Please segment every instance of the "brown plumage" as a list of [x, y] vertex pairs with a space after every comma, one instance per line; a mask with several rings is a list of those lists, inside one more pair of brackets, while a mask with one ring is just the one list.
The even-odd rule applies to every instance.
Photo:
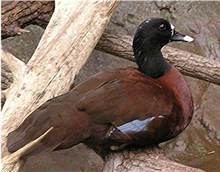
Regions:
[[[133, 68], [115, 69], [94, 75], [65, 94], [49, 100], [28, 116], [20, 126], [7, 137], [8, 141], [7, 145], [10, 152], [14, 152], [31, 141], [39, 137], [50, 128], [53, 127], [52, 131], [36, 146], [28, 151], [22, 156], [28, 156], [45, 151], [52, 150], [50, 151], [69, 148], [80, 143], [84, 143], [93, 148], [100, 146], [110, 150], [112, 146], [131, 145], [156, 144], [170, 139], [176, 136], [187, 127], [192, 117], [193, 103], [191, 93], [185, 80], [181, 74], [173, 67], [163, 60], [160, 55], [151, 53], [149, 54], [145, 53], [142, 47], [143, 39], [139, 45], [139, 35], [148, 36], [140, 34], [141, 30], [138, 30], [134, 42], [134, 50], [139, 69]], [[160, 19], [152, 19], [147, 22], [143, 23], [139, 29], [148, 29], [146, 25], [161, 26], [161, 23], [166, 25], [169, 35], [166, 41], [162, 42], [160, 50], [174, 35], [171, 34], [171, 26], [166, 20]], [[155, 59], [159, 59], [159, 63], [163, 67], [159, 68], [157, 61], [149, 61], [149, 65], [156, 64], [150, 73], [145, 72], [145, 68], [151, 68], [151, 66], [143, 65], [144, 61], [148, 61], [149, 56], [155, 57]], [[155, 36], [158, 30], [151, 34]], [[145, 47], [149, 44], [146, 40]], [[140, 57], [139, 49], [142, 52]]]

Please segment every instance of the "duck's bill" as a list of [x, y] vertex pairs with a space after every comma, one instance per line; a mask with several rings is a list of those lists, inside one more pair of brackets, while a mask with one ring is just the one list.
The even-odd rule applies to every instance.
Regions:
[[190, 36], [181, 34], [175, 31], [171, 39], [171, 41], [179, 41], [188, 42], [192, 42], [194, 39], [191, 37]]

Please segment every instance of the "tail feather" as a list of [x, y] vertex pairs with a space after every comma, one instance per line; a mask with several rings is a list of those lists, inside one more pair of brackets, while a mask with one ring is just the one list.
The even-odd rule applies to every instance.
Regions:
[[[66, 111], [56, 113], [52, 115], [45, 114], [43, 115], [38, 111], [36, 114], [35, 112], [25, 119], [25, 121], [14, 131], [10, 133], [7, 137], [7, 147], [9, 152], [14, 152], [18, 150], [41, 136], [46, 132], [52, 127], [53, 129], [37, 144], [27, 150], [21, 157], [25, 157], [40, 153], [46, 151], [51, 151], [69, 148], [82, 142], [90, 136], [92, 131], [90, 127], [91, 125], [91, 120], [89, 120], [88, 116], [82, 113], [69, 113], [68, 116], [63, 116], [61, 115], [67, 113]], [[80, 125], [75, 121], [80, 120], [85, 125]]]
[[[53, 132], [51, 131], [50, 128], [42, 130], [41, 130], [42, 132], [32, 137], [27, 137], [26, 133], [23, 130], [22, 132], [22, 128], [20, 128], [10, 133], [9, 134], [7, 137], [7, 147], [9, 152], [14, 152], [20, 149], [26, 145], [37, 140], [38, 140], [37, 143], [32, 146], [28, 148], [22, 156], [22, 157], [37, 154], [41, 152], [43, 152], [47, 150], [52, 150], [56, 148], [56, 147], [60, 145], [60, 143], [54, 143], [50, 145], [46, 144], [48, 139], [50, 139], [53, 134]], [[47, 132], [47, 130], [50, 130], [50, 132], [43, 138], [39, 140], [39, 136], [40, 137], [46, 133], [44, 132]]]
[[25, 120], [17, 129], [12, 132], [8, 134], [7, 139], [7, 143], [8, 151], [10, 152], [14, 152], [21, 148], [30, 142], [36, 139], [42, 135], [53, 126], [49, 125], [45, 125], [43, 126], [39, 124], [43, 121], [39, 120], [36, 120], [30, 116], [29, 117], [25, 119]]
[[[31, 156], [29, 155], [36, 154], [43, 151], [46, 147], [43, 145], [41, 141], [50, 133], [53, 128], [52, 127], [42, 135], [33, 141], [24, 146], [23, 148], [18, 150], [19, 152], [20, 150], [20, 157]], [[13, 148], [13, 145], [12, 147], [8, 146], [9, 149]], [[55, 147], [57, 147], [56, 145]]]
[[39, 141], [37, 141], [37, 143], [30, 147], [23, 153], [22, 157], [25, 157], [33, 155], [46, 151], [51, 151], [68, 148], [73, 146], [79, 143], [82, 139], [73, 139], [67, 143], [66, 142], [68, 139], [68, 134], [64, 132], [58, 131], [58, 129], [54, 128], [51, 131], [49, 127], [49, 129], [47, 130], [42, 130], [41, 134], [37, 134], [35, 137], [27, 138], [25, 134], [26, 133], [21, 132], [18, 130], [14, 131], [8, 135], [7, 140], [8, 140], [7, 145], [9, 153], [10, 152], [14, 152], [20, 149], [26, 145], [37, 140], [49, 130], [50, 130], [50, 132]]

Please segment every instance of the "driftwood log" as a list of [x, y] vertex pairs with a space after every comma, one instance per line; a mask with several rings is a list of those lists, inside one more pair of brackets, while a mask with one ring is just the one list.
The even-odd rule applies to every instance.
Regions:
[[1, 27], [2, 25], [1, 31], [2, 31], [1, 35], [3, 39], [9, 37], [14, 36], [18, 34], [22, 34], [24, 32], [28, 32], [20, 27], [24, 27], [30, 23], [39, 25], [45, 29], [53, 13], [55, 5], [53, 1], [6, 1], [2, 1], [2, 12], [1, 10], [2, 17], [1, 19], [2, 23]]
[[122, 152], [118, 153], [111, 154], [107, 159], [104, 169], [104, 172], [133, 172], [159, 172], [157, 171], [164, 172], [202, 172], [202, 170], [201, 170], [183, 165], [169, 160], [168, 158], [163, 155], [163, 150], [158, 149], [157, 147], [153, 147], [153, 148], [134, 150], [126, 150]]
[[[70, 85], [73, 83], [74, 77], [85, 62], [87, 58], [98, 41], [113, 10], [119, 2], [115, 1], [100, 0], [96, 1], [82, 1], [78, 0], [71, 3], [67, 2], [57, 1], [55, 11], [47, 28], [34, 54], [31, 58], [27, 65], [17, 59], [9, 53], [2, 51], [2, 58], [12, 71], [14, 79], [12, 86], [3, 93], [7, 99], [3, 108], [2, 127], [2, 151], [3, 157], [7, 155], [3, 160], [3, 170], [8, 171], [17, 171], [23, 162], [18, 159], [22, 154], [31, 144], [14, 154], [8, 155], [5, 145], [6, 142], [5, 137], [9, 132], [16, 128], [27, 115], [51, 97], [56, 96], [68, 91]], [[120, 153], [115, 153], [106, 158], [105, 171], [146, 171], [203, 171], [175, 163], [164, 157], [163, 153], [156, 149], [146, 149], [148, 150], [130, 151], [124, 151]], [[127, 36], [123, 36], [119, 37], [114, 33], [106, 31], [97, 47], [97, 48], [107, 52], [131, 59], [133, 58], [131, 47], [131, 37]], [[2, 31], [3, 37], [12, 36], [27, 31], [20, 28], [31, 22], [18, 17], [22, 12], [18, 13], [14, 12], [15, 23], [10, 23], [10, 15], [4, 16], [10, 11], [16, 8], [9, 8], [10, 3], [6, 2], [7, 10], [2, 10], [2, 28], [6, 32]], [[219, 84], [219, 67], [214, 63], [208, 61], [207, 64], [217, 69], [207, 75], [216, 77]], [[34, 18], [28, 17], [32, 20], [37, 20], [41, 8], [46, 4], [43, 1], [40, 6], [36, 5], [38, 10], [37, 14]], [[189, 69], [183, 67], [188, 65], [183, 58], [184, 65], [181, 67], [188, 72], [190, 68], [195, 74], [195, 71], [190, 66]], [[19, 4], [19, 9], [25, 7], [19, 3], [31, 3], [29, 2], [12, 2]], [[25, 15], [31, 15], [36, 12], [27, 10]], [[171, 49], [171, 52], [165, 49], [165, 53], [171, 54], [176, 52]], [[200, 62], [204, 61], [199, 61], [196, 65], [199, 71]], [[49, 15], [53, 9], [52, 5], [49, 9]], [[27, 7], [32, 9], [34, 3]], [[188, 60], [195, 56], [190, 54]], [[47, 10], [43, 12], [47, 15]], [[37, 144], [37, 140], [32, 144]], [[9, 22], [6, 25], [5, 21]], [[47, 4], [51, 5], [53, 2]], [[118, 47], [122, 49], [117, 50]]]

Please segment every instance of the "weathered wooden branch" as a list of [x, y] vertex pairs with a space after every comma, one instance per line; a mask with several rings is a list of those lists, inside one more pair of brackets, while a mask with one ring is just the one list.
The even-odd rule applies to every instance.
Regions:
[[2, 37], [5, 38], [19, 34], [22, 34], [23, 32], [27, 32], [27, 30], [21, 29], [25, 26], [31, 23], [39, 25], [43, 27], [45, 29], [53, 13], [54, 9], [54, 5], [55, 5], [53, 1], [2, 1], [2, 9], [1, 13], [2, 15], [1, 19], [2, 23], [1, 25]]
[[[3, 2], [2, 19], [2, 37], [4, 38], [10, 36], [16, 35], [18, 30], [14, 28], [20, 28], [24, 27], [28, 23], [35, 23], [45, 27], [50, 18], [49, 16], [52, 15], [53, 7], [55, 3], [51, 1], [49, 2], [14, 2], [11, 4], [6, 3], [5, 5]], [[220, 62], [207, 58], [187, 52], [170, 47], [166, 46], [163, 51], [166, 58], [184, 74], [190, 76], [210, 82], [220, 85]], [[132, 37], [127, 35], [118, 34], [111, 31], [105, 30], [96, 48], [102, 51], [127, 59], [134, 61], [132, 48], [131, 47], [132, 41]]]
[[22, 74], [25, 69], [26, 71], [27, 66], [26, 64], [17, 58], [16, 58], [11, 54], [6, 51], [2, 50], [1, 51], [1, 56], [4, 63], [8, 65], [7, 66], [10, 70], [13, 76], [13, 85], [17, 85], [17, 84], [22, 78]]
[[3, 50], [1, 50], [1, 58], [3, 62], [2, 65], [2, 76], [1, 76], [3, 84], [3, 89], [5, 89], [1, 91], [1, 105], [2, 107], [5, 102], [6, 98], [7, 100], [7, 95], [11, 94], [10, 93], [10, 90], [13, 90], [13, 87], [16, 87], [18, 82], [22, 79], [22, 77], [23, 71], [26, 69], [27, 65], [17, 58], [16, 58], [11, 54]]
[[[23, 71], [21, 76], [13, 89], [10, 89], [10, 94], [7, 94], [7, 98], [2, 111], [2, 156], [4, 157], [8, 154], [6, 146], [6, 138], [7, 134], [18, 126], [27, 115], [47, 100], [54, 96], [56, 96], [68, 91], [69, 87], [73, 82], [75, 76], [86, 61], [91, 52], [94, 48], [102, 34], [112, 12], [119, 2], [115, 0], [115, 1], [102, 0], [92, 1], [89, 0], [85, 1], [77, 0], [70, 3], [67, 1], [57, 0], [55, 11], [34, 54]], [[16, 169], [11, 169], [8, 171], [16, 171]], [[9, 166], [13, 167], [9, 161]], [[8, 63], [6, 59], [4, 63]], [[7, 162], [3, 165], [7, 166]]]
[[[1, 62], [1, 82], [2, 86], [1, 84], [1, 89], [4, 90], [10, 87], [10, 86], [13, 81], [13, 75], [12, 73], [6, 64], [2, 61]], [[1, 54], [1, 58], [3, 58], [3, 54]]]
[[156, 147], [148, 149], [130, 150], [128, 150], [118, 153], [111, 154], [106, 161], [107, 162], [105, 165], [104, 172], [120, 171], [124, 171], [147, 172], [154, 172], [158, 171], [165, 172], [201, 172], [204, 170], [201, 170], [183, 165], [172, 161], [165, 157], [162, 150]]

